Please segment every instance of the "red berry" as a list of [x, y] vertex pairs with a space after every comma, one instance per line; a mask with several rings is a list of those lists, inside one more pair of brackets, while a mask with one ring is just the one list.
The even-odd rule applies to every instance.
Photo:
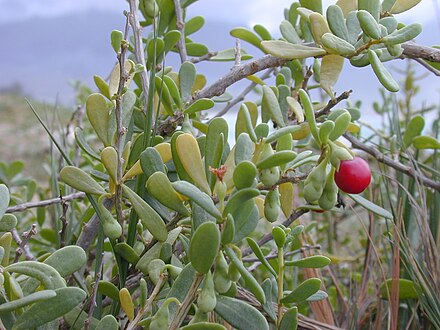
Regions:
[[354, 157], [353, 160], [344, 160], [340, 162], [339, 171], [336, 171], [334, 176], [335, 182], [341, 191], [352, 194], [358, 194], [362, 192], [367, 188], [370, 183], [371, 179], [371, 172], [368, 163], [360, 157]]

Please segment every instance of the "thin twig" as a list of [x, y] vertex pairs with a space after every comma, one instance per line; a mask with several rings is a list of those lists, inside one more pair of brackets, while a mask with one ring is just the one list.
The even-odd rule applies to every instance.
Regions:
[[169, 327], [169, 330], [174, 330], [178, 329], [183, 320], [187, 314], [190, 307], [196, 296], [197, 290], [204, 277], [203, 275], [197, 274], [184, 300], [179, 307]]
[[[286, 257], [302, 253], [308, 250], [317, 250], [321, 249], [321, 245], [312, 245], [306, 244], [300, 248], [295, 250], [284, 253], [284, 257]], [[266, 256], [264, 258], [268, 260], [275, 259], [278, 257], [276, 250], [274, 250]], [[243, 258], [242, 261], [243, 263], [258, 262], [259, 262], [259, 258]]]
[[236, 38], [235, 45], [235, 66], [240, 66], [241, 64], [241, 46], [240, 39], [238, 38]]
[[90, 326], [90, 322], [92, 318], [94, 310], [96, 306], [96, 298], [98, 290], [98, 285], [99, 281], [101, 278], [104, 262], [104, 252], [102, 252], [101, 257], [101, 263], [99, 267], [100, 271], [96, 274], [95, 279], [92, 296], [90, 298], [90, 305], [87, 318], [84, 322], [84, 326], [85, 330], [88, 330]]
[[[242, 93], [241, 93], [235, 98], [227, 103], [225, 107], [218, 113], [212, 118], [215, 118], [220, 117], [227, 113], [230, 109], [238, 103], [244, 100], [248, 93], [249, 94], [257, 85], [257, 83], [253, 82], [252, 82], [244, 89]], [[272, 68], [268, 70], [262, 75], [261, 75], [260, 79], [264, 80], [270, 77], [271, 73], [275, 70]]]
[[[100, 225], [100, 220], [96, 212], [89, 221], [83, 225], [80, 236], [78, 238], [76, 245], [81, 247], [87, 252], [95, 239], [99, 229]], [[113, 199], [104, 199], [103, 204], [107, 209], [111, 209], [113, 205]]]
[[[308, 210], [300, 209], [301, 210], [296, 210], [291, 214], [289, 218], [282, 223], [285, 227], [287, 227], [291, 225], [293, 221], [294, 221], [300, 217], [304, 214], [308, 212]], [[259, 240], [257, 244], [261, 246], [265, 244], [273, 239], [273, 237], [271, 233], [267, 233]], [[243, 257], [248, 255], [252, 253], [252, 248], [248, 247], [243, 250], [242, 255]]]
[[62, 201], [66, 201], [65, 202], [76, 199], [82, 199], [85, 197], [85, 193], [81, 192], [76, 192], [78, 193], [74, 193], [61, 197], [54, 198], [52, 199], [44, 200], [36, 202], [29, 202], [9, 207], [6, 210], [7, 213], [23, 212], [31, 208], [43, 207], [50, 206], [50, 205], [62, 203]]
[[144, 316], [151, 308], [153, 302], [156, 297], [159, 293], [161, 288], [167, 277], [167, 274], [160, 274], [159, 279], [154, 288], [144, 307], [140, 310], [139, 311], [134, 319], [130, 323], [127, 328], [127, 330], [131, 330], [135, 329], [136, 325], [141, 321]]
[[[322, 246], [318, 245], [304, 245], [299, 249], [291, 251], [288, 252], [284, 254], [284, 257], [286, 257], [302, 253], [308, 250], [320, 250]], [[247, 269], [251, 272], [252, 272], [257, 269], [257, 267], [262, 264], [258, 258], [245, 258], [241, 261], [246, 262], [253, 262], [253, 264]], [[277, 255], [276, 251], [272, 251], [271, 253], [266, 256], [265, 255], [265, 259], [269, 260], [278, 258], [278, 253]]]
[[173, 0], [175, 9], [176, 21], [176, 26], [178, 30], [181, 34], [176, 46], [179, 51], [180, 58], [182, 63], [186, 61], [187, 59], [187, 55], [185, 39], [185, 23], [183, 19], [183, 13], [182, 8], [180, 2], [180, 0]]
[[139, 0], [128, 0], [130, 8], [129, 19], [130, 25], [132, 29], [134, 37], [134, 47], [136, 63], [141, 65], [142, 69], [139, 74], [141, 81], [141, 86], [143, 99], [144, 111], [145, 115], [147, 113], [148, 99], [148, 94], [149, 86], [144, 52], [142, 38], [142, 28], [139, 22], [138, 13], [139, 4]]
[[352, 92], [352, 90], [347, 90], [349, 91], [345, 91], [338, 96], [334, 99], [330, 99], [327, 104], [324, 108], [320, 110], [315, 112], [315, 118], [319, 118], [320, 116], [327, 115], [333, 107], [334, 107], [343, 100], [348, 99], [350, 95]]
[[440, 76], [440, 70], [437, 69], [427, 63], [426, 61], [421, 59], [415, 58], [416, 59], [412, 59], [421, 65], [426, 69], [437, 76]]
[[118, 63], [119, 61], [120, 74], [118, 88], [115, 97], [115, 101], [116, 105], [114, 110], [116, 122], [116, 134], [114, 146], [117, 153], [117, 161], [115, 189], [115, 207], [117, 220], [121, 225], [123, 221], [122, 206], [122, 199], [123, 191], [122, 193], [123, 158], [123, 136], [125, 135], [127, 128], [123, 127], [122, 119], [123, 115], [123, 111], [122, 107], [124, 90], [127, 81], [129, 77], [129, 73], [125, 70], [125, 61], [128, 44], [125, 40], [128, 40], [129, 22], [129, 17], [134, 13], [130, 12], [127, 16], [124, 35], [124, 40], [121, 44], [120, 51], [117, 55]]
[[69, 207], [67, 202], [60, 196], [61, 203], [62, 207], [62, 213], [60, 217], [60, 220], [62, 224], [62, 227], [60, 231], [59, 230], [60, 238], [60, 247], [64, 247], [65, 245], [65, 241], [66, 231], [68, 224], [67, 215], [68, 207]]
[[23, 251], [27, 260], [35, 260], [35, 258], [27, 245], [29, 239], [37, 233], [35, 224], [33, 224], [30, 231], [28, 232], [24, 232], [22, 236], [24, 238], [22, 239], [20, 238], [16, 229], [12, 229], [11, 233], [14, 240], [17, 244], [18, 246], [16, 250], [16, 252], [13, 263], [16, 263], [21, 255], [22, 255]]
[[206, 54], [202, 56], [198, 57], [195, 57], [188, 60], [194, 64], [204, 61], [208, 61], [209, 60], [213, 57], [217, 55], [219, 53], [216, 51], [212, 51], [214, 52], [209, 52]]
[[310, 173], [299, 173], [299, 174], [292, 176], [283, 176], [279, 179], [275, 185], [271, 186], [257, 185], [257, 189], [262, 190], [271, 190], [275, 189], [278, 185], [285, 183], [289, 183], [296, 184], [300, 182], [305, 180], [309, 174]]
[[362, 142], [355, 137], [351, 134], [347, 132], [343, 136], [350, 142], [351, 142], [353, 147], [364, 151], [374, 157], [378, 161], [403, 173], [415, 179], [420, 181], [424, 186], [440, 191], [440, 182], [435, 181], [423, 175], [419, 172], [414, 170], [413, 168], [400, 163], [387, 156], [382, 153], [377, 149]]
[[281, 66], [287, 62], [288, 60], [275, 57], [270, 55], [267, 55], [261, 58], [241, 65], [233, 68], [229, 73], [219, 79], [211, 85], [207, 87], [201, 91], [195, 93], [192, 97], [191, 103], [201, 98], [210, 98], [214, 96], [219, 96], [225, 92], [226, 88], [230, 86], [236, 82], [247, 77], [248, 76], [264, 70], [270, 68]]

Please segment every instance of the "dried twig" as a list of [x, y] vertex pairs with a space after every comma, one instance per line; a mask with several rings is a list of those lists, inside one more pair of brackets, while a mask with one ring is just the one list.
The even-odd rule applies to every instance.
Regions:
[[141, 321], [144, 316], [148, 311], [151, 307], [154, 300], [159, 293], [161, 288], [163, 284], [166, 280], [167, 276], [166, 274], [160, 274], [159, 279], [154, 288], [144, 307], [140, 310], [139, 311], [135, 317], [129, 324], [127, 327], [127, 330], [131, 330], [135, 329], [136, 325]]
[[194, 64], [204, 61], [210, 60], [210, 59], [218, 54], [217, 50], [212, 52], [209, 52], [206, 54], [202, 56], [198, 57], [195, 57], [188, 60]]
[[62, 207], [62, 213], [60, 217], [60, 220], [62, 224], [62, 227], [60, 231], [59, 230], [60, 238], [60, 247], [64, 247], [65, 245], [65, 239], [66, 231], [68, 223], [67, 216], [68, 207], [69, 207], [67, 202], [60, 196], [61, 203]]
[[204, 277], [204, 275], [197, 274], [191, 286], [188, 291], [188, 293], [183, 301], [177, 310], [175, 315], [169, 327], [169, 330], [175, 330], [179, 328], [184, 318], [187, 314], [190, 307], [196, 296], [197, 290]]
[[[225, 107], [218, 113], [212, 118], [215, 118], [220, 117], [227, 113], [233, 106], [242, 101], [245, 99], [246, 95], [250, 93], [257, 85], [257, 83], [253, 82], [252, 82], [235, 98], [227, 103]], [[266, 72], [262, 75], [261, 75], [260, 79], [264, 80], [270, 77], [270, 76], [274, 69], [272, 68], [265, 71]]]
[[416, 59], [412, 59], [421, 65], [426, 69], [437, 76], [440, 76], [440, 70], [437, 69], [427, 63], [426, 61], [421, 59], [415, 58]]
[[[117, 92], [115, 96], [115, 101], [116, 105], [114, 110], [116, 122], [116, 136], [114, 146], [117, 153], [117, 169], [115, 186], [115, 205], [117, 222], [118, 221], [121, 225], [123, 221], [122, 206], [122, 199], [123, 191], [122, 193], [123, 158], [123, 136], [125, 135], [127, 128], [123, 127], [122, 122], [123, 111], [122, 107], [124, 90], [127, 81], [129, 77], [129, 73], [126, 70], [125, 65], [126, 53], [129, 45], [125, 42], [121, 42], [120, 52], [116, 55], [119, 63], [119, 74], [120, 74]], [[133, 14], [131, 11], [127, 16], [124, 35], [124, 40], [128, 40], [129, 20]]]
[[176, 21], [176, 26], [180, 33], [181, 33], [179, 41], [178, 41], [176, 46], [179, 51], [180, 58], [182, 63], [186, 61], [187, 59], [187, 55], [185, 39], [185, 24], [183, 18], [183, 13], [182, 8], [180, 2], [180, 0], [173, 0], [175, 9]]
[[430, 61], [438, 63], [440, 63], [440, 49], [430, 47], [422, 45], [417, 44], [413, 42], [408, 42], [403, 44], [402, 43], [403, 51], [404, 49], [403, 54], [407, 57], [412, 59], [416, 59], [416, 58]]
[[35, 258], [27, 245], [29, 239], [37, 233], [35, 224], [32, 224], [32, 226], [29, 232], [24, 232], [22, 235], [23, 239], [20, 238], [16, 229], [12, 229], [11, 233], [14, 240], [17, 244], [18, 246], [16, 249], [16, 251], [13, 263], [16, 263], [24, 251], [27, 260], [35, 260]]
[[29, 202], [13, 206], [7, 208], [6, 212], [11, 213], [19, 212], [23, 212], [31, 208], [43, 207], [50, 206], [50, 205], [62, 203], [63, 200], [65, 202], [76, 199], [81, 199], [85, 197], [85, 193], [81, 192], [76, 192], [78, 193], [73, 193], [65, 196], [36, 202]]
[[148, 94], [149, 86], [146, 68], [146, 65], [144, 52], [142, 38], [142, 28], [139, 22], [138, 13], [139, 4], [139, 0], [128, 0], [130, 8], [129, 19], [130, 25], [132, 29], [134, 37], [134, 53], [137, 64], [142, 65], [143, 69], [139, 74], [141, 81], [141, 86], [143, 98], [144, 112], [145, 114], [147, 109], [148, 101]]
[[386, 165], [395, 169], [400, 172], [405, 174], [421, 182], [424, 186], [440, 191], [440, 182], [435, 181], [425, 176], [418, 171], [411, 167], [405, 165], [401, 163], [395, 161], [391, 158], [387, 156], [382, 153], [377, 149], [362, 142], [355, 137], [351, 134], [347, 132], [344, 135], [345, 138], [352, 143], [352, 147], [362, 150], [374, 157], [378, 161]]
[[[87, 252], [95, 238], [99, 230], [100, 220], [96, 212], [89, 221], [83, 225], [80, 236], [79, 236], [76, 244], [82, 248]], [[111, 209], [113, 205], [113, 199], [104, 199], [103, 204], [107, 209]]]
[[338, 96], [336, 98], [332, 99], [329, 100], [327, 105], [322, 109], [318, 111], [315, 112], [315, 117], [318, 118], [321, 116], [328, 114], [333, 107], [334, 107], [343, 100], [348, 99], [350, 95], [352, 92], [352, 90], [349, 90], [342, 93]]
[[90, 322], [92, 318], [94, 309], [95, 309], [96, 305], [96, 300], [98, 289], [98, 285], [99, 281], [101, 278], [103, 268], [104, 260], [104, 252], [102, 252], [101, 259], [101, 263], [99, 267], [99, 272], [96, 274], [95, 279], [92, 296], [90, 298], [90, 305], [87, 318], [84, 322], [84, 326], [85, 330], [88, 330], [90, 326]]

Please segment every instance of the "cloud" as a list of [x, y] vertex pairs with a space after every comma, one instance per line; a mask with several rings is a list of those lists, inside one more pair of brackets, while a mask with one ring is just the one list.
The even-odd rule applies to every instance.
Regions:
[[0, 6], [2, 9], [0, 12], [0, 22], [4, 23], [23, 20], [35, 17], [54, 17], [66, 14], [96, 9], [106, 11], [121, 12], [125, 9], [127, 9], [127, 5], [125, 1], [117, 0], [107, 1], [109, 0], [61, 0], [63, 1], [55, 0], [0, 0]]
[[[202, 15], [211, 20], [230, 22], [250, 27], [256, 24], [261, 24], [273, 32], [278, 32], [279, 23], [284, 19], [283, 13], [285, 8], [289, 8], [293, 0], [274, 0], [270, 1], [264, 0], [243, 1], [231, 0], [225, 0], [216, 2], [212, 1], [198, 1], [189, 8], [188, 16]], [[4, 23], [19, 20], [27, 19], [33, 17], [52, 17], [70, 13], [96, 9], [105, 11], [120, 12], [128, 8], [127, 2], [122, 0], [61, 0], [0, 0], [0, 21]], [[417, 6], [410, 11], [397, 16], [398, 19], [406, 23], [418, 22], [425, 24], [435, 19], [436, 10], [434, 1], [429, 1], [425, 0], [420, 2]], [[336, 1], [332, 0], [323, 0], [324, 8]]]

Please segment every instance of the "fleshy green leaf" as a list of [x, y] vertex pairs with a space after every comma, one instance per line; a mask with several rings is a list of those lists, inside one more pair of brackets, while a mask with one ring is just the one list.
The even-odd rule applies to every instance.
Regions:
[[217, 255], [220, 245], [220, 234], [219, 230], [217, 226], [214, 222], [205, 222], [198, 226], [191, 239], [189, 251], [189, 258], [194, 268], [198, 273], [202, 274], [206, 274], [210, 269]]
[[332, 261], [328, 258], [329, 257], [316, 255], [317, 256], [312, 256], [297, 260], [290, 261], [286, 261], [285, 264], [287, 266], [292, 266], [304, 268], [322, 268], [330, 264], [331, 262]]
[[[398, 278], [399, 296], [399, 300], [408, 299], [418, 299], [419, 297], [415, 286], [413, 282], [407, 279], [401, 279], [403, 278], [399, 279]], [[390, 278], [381, 284], [380, 289], [380, 294], [381, 298], [389, 300], [388, 293], [388, 292], [391, 294], [393, 279]]]
[[106, 193], [105, 191], [90, 175], [79, 168], [74, 166], [66, 166], [61, 170], [60, 175], [60, 180], [67, 184], [75, 189], [82, 191], [86, 193], [94, 194], [99, 195]]
[[62, 316], [71, 310], [86, 298], [86, 293], [82, 290], [76, 287], [66, 287], [55, 290], [56, 296], [36, 303], [26, 310], [18, 318], [14, 326], [14, 330], [25, 330], [35, 328]]
[[279, 40], [261, 41], [262, 48], [268, 53], [274, 56], [282, 58], [291, 59], [301, 59], [305, 58], [325, 55], [327, 53], [324, 49], [315, 47], [298, 44], [294, 44], [287, 42]]
[[268, 330], [269, 328], [268, 324], [265, 318], [256, 308], [245, 302], [237, 299], [224, 296], [217, 296], [217, 304], [215, 308], [215, 312], [217, 313], [225, 320], [235, 328], [239, 330], [247, 330], [251, 329]]
[[440, 142], [436, 139], [430, 136], [416, 136], [412, 141], [413, 146], [417, 149], [440, 149]]
[[371, 202], [363, 197], [359, 195], [353, 194], [348, 194], [349, 197], [362, 206], [366, 209], [378, 215], [388, 219], [393, 219], [393, 218], [392, 214], [388, 211], [377, 205]]
[[282, 303], [299, 303], [304, 301], [317, 292], [320, 288], [321, 284], [321, 280], [317, 278], [309, 278], [303, 282], [295, 289], [281, 300]]

